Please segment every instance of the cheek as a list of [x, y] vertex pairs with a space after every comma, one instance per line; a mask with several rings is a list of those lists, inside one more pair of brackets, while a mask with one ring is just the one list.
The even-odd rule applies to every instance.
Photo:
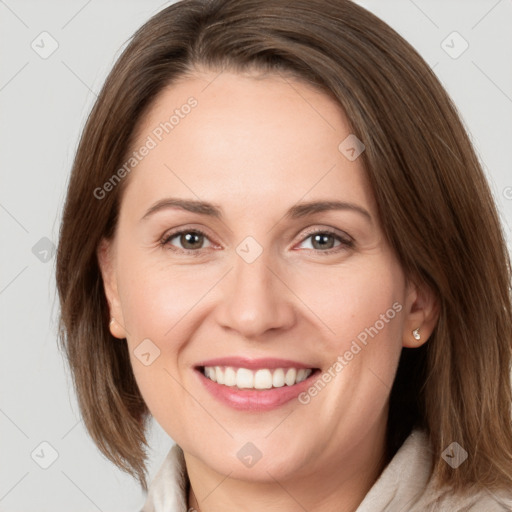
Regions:
[[318, 318], [324, 326], [323, 331], [330, 345], [329, 349], [337, 352], [348, 348], [352, 340], [359, 338], [364, 344], [365, 336], [369, 339], [376, 337], [399, 340], [401, 331], [403, 302], [405, 293], [404, 280], [401, 270], [392, 259], [380, 255], [372, 259], [364, 260], [337, 267], [320, 267], [314, 272], [303, 273], [294, 280], [294, 288], [304, 303]]
[[198, 267], [174, 265], [167, 266], [163, 263], [152, 263], [149, 258], [143, 262], [141, 257], [139, 262], [134, 261], [123, 268], [119, 288], [125, 325], [132, 338], [137, 339], [148, 337], [158, 339], [173, 339], [172, 333], [189, 314], [192, 319], [194, 309], [218, 279], [217, 274]]
[[346, 266], [335, 273], [332, 269], [315, 273], [315, 287], [305, 287], [297, 293], [321, 318], [325, 334], [322, 350], [325, 354], [325, 364], [321, 382], [302, 396], [303, 403], [315, 402], [317, 419], [327, 422], [332, 415], [341, 414], [342, 407], [344, 420], [340, 425], [350, 418], [357, 424], [364, 416], [366, 422], [379, 415], [385, 403], [393, 382], [401, 349], [405, 292], [404, 279], [401, 270], [393, 260], [385, 258], [376, 258], [372, 264]]
[[180, 415], [173, 412], [181, 410], [195, 411], [197, 407], [192, 398], [183, 389], [188, 369], [184, 364], [183, 354], [189, 341], [200, 326], [204, 313], [205, 296], [218, 280], [218, 272], [211, 269], [207, 272], [199, 266], [167, 265], [161, 261], [153, 264], [148, 257], [138, 257], [133, 255], [119, 266], [119, 291], [126, 331], [131, 363], [137, 384], [145, 402], [156, 420], [173, 436], [183, 436]]
[[[356, 353], [358, 360], [354, 366], [365, 366], [365, 371], [374, 370], [377, 375], [374, 380], [380, 380], [389, 385], [393, 379], [397, 360], [401, 350], [401, 345], [405, 293], [404, 282], [401, 271], [393, 265], [392, 261], [384, 265], [377, 267], [368, 273], [364, 278], [360, 276], [354, 276], [351, 285], [354, 289], [353, 297], [358, 298], [346, 306], [351, 312], [347, 320], [350, 326], [349, 339], [350, 346], [344, 348], [351, 353]], [[352, 356], [347, 352], [347, 358]], [[357, 347], [361, 348], [359, 353]]]

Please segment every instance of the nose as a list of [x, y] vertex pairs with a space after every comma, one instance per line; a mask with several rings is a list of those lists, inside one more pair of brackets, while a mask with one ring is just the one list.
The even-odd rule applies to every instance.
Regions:
[[293, 303], [294, 295], [286, 281], [286, 272], [279, 272], [264, 250], [261, 255], [250, 264], [236, 254], [234, 267], [228, 274], [221, 284], [221, 297], [216, 308], [216, 320], [222, 328], [235, 331], [238, 335], [247, 339], [257, 339], [262, 337], [269, 331], [285, 330], [291, 327], [295, 321], [295, 311]]

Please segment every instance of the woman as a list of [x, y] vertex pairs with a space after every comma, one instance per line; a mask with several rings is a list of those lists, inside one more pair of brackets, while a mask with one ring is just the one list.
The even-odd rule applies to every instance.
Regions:
[[350, 1], [185, 0], [164, 9], [139, 29], [110, 74], [88, 120], [76, 156], [63, 217], [57, 264], [57, 279], [62, 311], [62, 343], [71, 367], [84, 422], [101, 451], [119, 467], [137, 477], [145, 490], [146, 423], [152, 415], [176, 443], [149, 489], [144, 511], [253, 511], [507, 510], [512, 507], [511, 340], [510, 263], [494, 204], [478, 160], [448, 96], [421, 57], [388, 25]]

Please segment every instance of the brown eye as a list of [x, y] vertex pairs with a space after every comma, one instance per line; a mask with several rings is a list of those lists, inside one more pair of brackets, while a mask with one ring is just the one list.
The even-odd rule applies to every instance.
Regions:
[[312, 238], [312, 244], [313, 248], [318, 249], [329, 249], [334, 247], [335, 242], [335, 238], [332, 234], [326, 233], [320, 233], [318, 234], [312, 235], [311, 240]]
[[302, 245], [307, 240], [311, 240], [310, 247], [306, 247], [306, 249], [310, 249], [329, 254], [353, 247], [353, 241], [348, 236], [345, 238], [334, 232], [327, 230], [319, 231], [311, 233], [303, 240]]
[[162, 242], [163, 245], [168, 245], [175, 246], [175, 243], [172, 243], [173, 240], [177, 239], [179, 245], [176, 249], [181, 249], [187, 251], [196, 251], [202, 249], [204, 242], [208, 240], [207, 236], [200, 231], [196, 230], [185, 230], [173, 233], [167, 236]]

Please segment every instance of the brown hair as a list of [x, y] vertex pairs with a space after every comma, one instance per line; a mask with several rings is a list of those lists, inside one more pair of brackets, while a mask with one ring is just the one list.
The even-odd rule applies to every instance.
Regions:
[[[457, 490], [471, 486], [495, 488], [512, 484], [511, 357], [512, 323], [510, 262], [497, 214], [484, 174], [453, 104], [432, 71], [414, 49], [389, 26], [364, 9], [346, 0], [185, 0], [165, 8], [139, 29], [111, 71], [88, 119], [75, 158], [62, 221], [57, 259], [57, 282], [61, 308], [60, 341], [69, 362], [85, 426], [101, 451], [122, 469], [135, 476], [146, 490], [146, 426], [150, 416], [133, 376], [126, 345], [113, 338], [109, 330], [109, 312], [95, 251], [102, 239], [114, 236], [118, 208], [129, 176], [99, 201], [92, 192], [110, 179], [121, 166], [133, 140], [135, 129], [160, 90], [198, 68], [242, 72], [252, 67], [270, 73], [289, 73], [333, 96], [345, 112], [355, 135], [367, 146], [362, 158], [375, 196], [384, 233], [408, 277], [427, 284], [438, 298], [440, 317], [430, 340], [419, 349], [403, 349], [391, 396], [388, 424], [388, 454], [393, 455], [415, 425], [426, 428], [434, 454], [433, 478]], [[455, 471], [441, 459], [440, 453], [455, 440], [469, 452], [469, 459]]]

